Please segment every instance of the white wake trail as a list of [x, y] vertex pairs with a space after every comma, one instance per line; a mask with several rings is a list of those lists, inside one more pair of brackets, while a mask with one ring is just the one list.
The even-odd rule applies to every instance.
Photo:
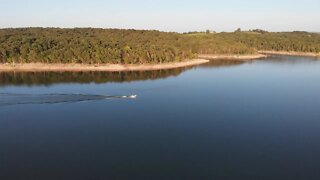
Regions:
[[136, 99], [138, 95], [120, 96], [99, 95], [91, 94], [24, 94], [4, 93], [0, 93], [0, 106], [7, 106], [23, 104], [47, 104], [68, 103], [72, 103], [88, 101], [104, 100], [109, 99]]

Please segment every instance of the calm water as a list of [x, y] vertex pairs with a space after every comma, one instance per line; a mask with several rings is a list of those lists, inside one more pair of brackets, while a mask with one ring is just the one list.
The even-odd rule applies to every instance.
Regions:
[[[300, 57], [276, 56], [265, 60], [246, 63], [224, 62], [214, 62], [198, 67], [162, 71], [118, 73], [0, 73], [0, 180], [23, 179], [44, 179], [48, 180], [65, 179], [71, 180], [88, 179], [302, 179], [320, 179], [320, 60]], [[117, 96], [137, 94], [138, 99], [100, 98], [95, 99], [96, 95]], [[52, 102], [52, 95], [64, 95], [65, 102]], [[22, 95], [28, 99], [27, 104], [21, 104]]]

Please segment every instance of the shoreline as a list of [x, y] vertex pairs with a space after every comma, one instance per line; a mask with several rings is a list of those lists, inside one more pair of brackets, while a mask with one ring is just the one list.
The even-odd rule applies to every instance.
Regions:
[[210, 62], [210, 60], [226, 60], [243, 61], [241, 62], [247, 61], [266, 58], [270, 55], [278, 55], [297, 56], [316, 57], [320, 57], [320, 53], [311, 53], [297, 52], [289, 51], [291, 52], [283, 51], [259, 51], [258, 50], [259, 54], [244, 55], [214, 54], [199, 54], [198, 59], [186, 60], [180, 62], [176, 62], [157, 64], [127, 64], [129, 65], [121, 64], [85, 64], [69, 63], [65, 64], [57, 63], [52, 64], [42, 63], [10, 63], [0, 64], [0, 72], [87, 72], [95, 72], [93, 71], [102, 72], [113, 72], [136, 71], [143, 71], [162, 70], [180, 68], [194, 66], [204, 64]]
[[313, 57], [320, 57], [320, 53], [314, 53], [302, 52], [286, 51], [259, 51], [259, 53], [269, 55], [267, 54], [272, 55], [281, 55], [294, 56], [298, 56]]
[[220, 54], [222, 55], [208, 54], [201, 54], [197, 56], [199, 57], [198, 58], [204, 59], [215, 60], [220, 59], [231, 60], [235, 60], [244, 61], [249, 60], [260, 59], [268, 57], [268, 55], [262, 54], [243, 55], [231, 55], [225, 54], [227, 55]]
[[0, 64], [0, 72], [78, 72], [91, 71], [112, 72], [135, 71], [146, 71], [159, 70], [179, 68], [200, 65], [209, 62], [209, 60], [201, 59], [194, 59], [192, 60], [186, 60], [181, 62], [177, 62], [158, 64], [149, 64], [133, 65], [111, 64], [101, 64], [97, 65], [81, 64], [56, 64], [36, 63], [14, 64]]

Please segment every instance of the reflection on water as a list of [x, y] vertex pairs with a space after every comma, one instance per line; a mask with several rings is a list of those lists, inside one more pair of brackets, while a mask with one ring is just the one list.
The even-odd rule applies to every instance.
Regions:
[[[180, 68], [164, 70], [146, 71], [115, 72], [0, 72], [0, 86], [15, 85], [19, 86], [26, 85], [30, 86], [37, 85], [50, 85], [60, 83], [98, 83], [96, 84], [104, 83], [108, 83], [115, 82], [120, 83], [125, 82], [140, 81], [149, 80], [164, 79], [170, 77], [174, 77], [179, 75], [184, 72], [193, 68], [194, 67], [187, 67], [183, 68]], [[201, 67], [209, 68], [224, 67], [238, 65], [245, 63], [240, 61], [224, 60], [214, 60], [200, 66]]]
[[218, 60], [211, 60], [207, 63], [200, 65], [200, 67], [207, 68], [214, 68], [225, 67], [241, 65], [249, 62], [245, 61], [235, 60], [222, 60], [216, 59]]
[[83, 94], [22, 94], [4, 93], [0, 93], [0, 107], [3, 106], [8, 106], [26, 104], [48, 104], [67, 103], [71, 103], [89, 101], [101, 100], [114, 99], [133, 99], [136, 97], [132, 96], [109, 96], [105, 95]]
[[268, 55], [270, 56], [266, 61], [262, 61], [262, 62], [271, 63], [276, 65], [280, 63], [283, 64], [297, 64], [314, 63], [318, 63], [320, 59], [319, 57], [306, 57], [294, 56], [276, 55]]
[[0, 86], [13, 85], [30, 85], [28, 86], [37, 85], [48, 85], [60, 83], [102, 83], [119, 82], [117, 83], [145, 80], [152, 80], [171, 77], [172, 76], [177, 76], [189, 68], [179, 68], [177, 69], [164, 70], [150, 71], [143, 71], [121, 72], [4, 72], [0, 73]]

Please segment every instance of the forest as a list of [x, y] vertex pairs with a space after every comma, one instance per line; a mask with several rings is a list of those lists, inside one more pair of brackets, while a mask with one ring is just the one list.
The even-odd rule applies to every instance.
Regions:
[[105, 63], [116, 64], [134, 64], [157, 63], [175, 62], [189, 59], [196, 58], [198, 54], [255, 54], [260, 50], [285, 51], [307, 52], [320, 53], [320, 34], [304, 32], [269, 32], [261, 30], [241, 31], [216, 33], [204, 32], [182, 33], [139, 30], [135, 30], [84, 28], [65, 29], [57, 28], [12, 28], [10, 29], [0, 29], [0, 63], [68, 63], [101, 64]]

